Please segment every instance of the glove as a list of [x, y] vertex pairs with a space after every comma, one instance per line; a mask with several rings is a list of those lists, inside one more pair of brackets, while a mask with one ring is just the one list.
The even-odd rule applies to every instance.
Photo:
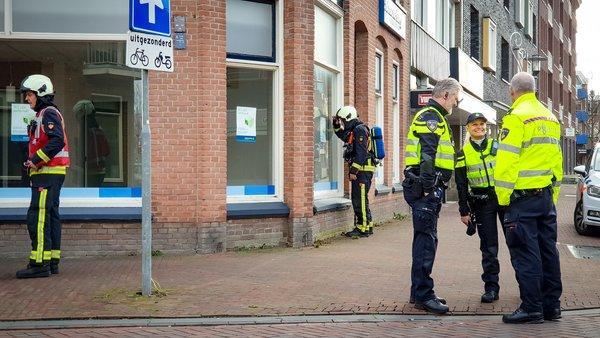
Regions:
[[332, 119], [332, 124], [335, 129], [337, 129], [341, 128], [341, 121], [339, 117], [335, 116]]
[[36, 170], [38, 169], [36, 165], [30, 160], [28, 160], [22, 164], [27, 169]]

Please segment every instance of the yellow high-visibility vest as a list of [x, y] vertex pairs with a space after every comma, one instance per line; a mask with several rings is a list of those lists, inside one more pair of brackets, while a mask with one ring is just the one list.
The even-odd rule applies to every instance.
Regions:
[[[421, 149], [420, 140], [417, 134], [422, 133], [436, 133], [440, 138], [437, 148], [434, 166], [442, 169], [453, 170], [455, 164], [454, 159], [454, 148], [451, 136], [451, 132], [448, 123], [440, 112], [435, 107], [429, 106], [418, 111], [415, 115], [408, 132], [408, 137], [405, 149], [405, 162], [407, 166], [416, 165], [420, 165], [421, 159]], [[432, 131], [427, 125], [427, 121], [418, 121], [421, 114], [428, 111], [433, 111], [439, 115], [441, 122], [437, 122], [437, 128]]]
[[553, 201], [557, 203], [563, 171], [560, 124], [554, 115], [537, 100], [534, 93], [528, 93], [519, 97], [512, 105], [511, 112], [504, 117], [500, 134], [500, 142], [496, 158], [495, 179], [495, 188], [500, 205], [508, 205], [513, 190], [536, 189], [553, 185]]
[[475, 149], [470, 141], [467, 142], [462, 149], [464, 155], [457, 158], [456, 168], [466, 167], [467, 177], [469, 187], [474, 188], [485, 188], [494, 186], [494, 178], [495, 156], [491, 155], [491, 151], [494, 140], [488, 139], [486, 148], [481, 152]]

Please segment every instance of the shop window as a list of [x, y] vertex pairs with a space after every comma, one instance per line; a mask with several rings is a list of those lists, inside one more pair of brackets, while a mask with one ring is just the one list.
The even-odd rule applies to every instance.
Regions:
[[[383, 129], [384, 129], [384, 103], [383, 90], [384, 84], [383, 69], [383, 56], [380, 51], [377, 51], [375, 55], [375, 83], [376, 111], [376, 115], [375, 124]], [[378, 184], [383, 184], [384, 178], [383, 162], [380, 163], [382, 164], [378, 166], [374, 174], [375, 178], [375, 182]]]
[[275, 5], [274, 1], [264, 0], [227, 0], [226, 5], [226, 46], [228, 58], [275, 62], [275, 44], [276, 35], [275, 20]]
[[273, 80], [274, 76], [273, 71], [269, 70], [252, 69], [227, 67], [227, 196], [275, 195], [273, 156]]
[[482, 64], [483, 68], [494, 72], [496, 71], [497, 53], [497, 27], [495, 22], [491, 18], [487, 17], [483, 19], [483, 53]]
[[118, 0], [88, 1], [83, 6], [81, 0], [55, 0], [51, 1], [29, 0], [12, 0], [12, 32], [41, 33], [69, 33], [86, 34], [90, 33], [105, 34], [125, 34], [128, 30], [128, 1]]
[[313, 182], [314, 193], [317, 198], [332, 196], [341, 196], [343, 192], [343, 186], [342, 182], [343, 172], [342, 144], [335, 134], [331, 122], [331, 118], [343, 104], [342, 77], [343, 54], [342, 49], [342, 11], [338, 13], [326, 10], [318, 4], [315, 8], [315, 44], [314, 55], [315, 59], [314, 72], [314, 113], [313, 117], [314, 125], [314, 178]]
[[[66, 177], [64, 198], [76, 197], [115, 197], [115, 193], [122, 197], [140, 197], [141, 176], [140, 131], [141, 112], [136, 109], [136, 103], [142, 96], [139, 70], [125, 68], [125, 44], [121, 42], [97, 42], [13, 41], [7, 40], [2, 43], [13, 52], [4, 56], [0, 64], [0, 114], [0, 188], [26, 188], [7, 191], [0, 190], [0, 198], [6, 194], [15, 197], [27, 197], [29, 192], [27, 177], [21, 166], [27, 156], [27, 138], [23, 133], [22, 115], [33, 114], [23, 102], [23, 96], [17, 90], [22, 79], [29, 74], [43, 73], [52, 79], [56, 94], [55, 102], [64, 117], [70, 148], [69, 152], [71, 164]], [[102, 51], [111, 57], [100, 61], [93, 57]], [[40, 54], [40, 50], [61, 52]]]
[[479, 62], [480, 60], [480, 32], [479, 15], [479, 11], [475, 7], [471, 5], [470, 8], [470, 56], [474, 59]]
[[392, 135], [393, 139], [392, 143], [393, 151], [393, 167], [392, 171], [393, 183], [400, 183], [400, 122], [399, 99], [399, 83], [400, 79], [399, 68], [399, 64], [394, 61], [392, 69], [392, 91], [393, 95], [392, 99], [393, 105], [393, 131]]
[[507, 41], [502, 38], [501, 41], [501, 78], [506, 81], [508, 82], [510, 79], [510, 70], [509, 45]]

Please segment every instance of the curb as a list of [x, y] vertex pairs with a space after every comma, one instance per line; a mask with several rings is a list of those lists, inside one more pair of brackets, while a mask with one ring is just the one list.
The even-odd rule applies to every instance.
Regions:
[[[477, 321], [492, 320], [500, 322], [500, 315], [449, 315], [445, 316], [427, 315], [396, 315], [374, 314], [364, 314], [360, 315], [314, 315], [300, 316], [296, 315], [288, 316], [240, 317], [201, 317], [171, 318], [144, 318], [100, 319], [65, 319], [43, 320], [0, 321], [0, 330], [23, 330], [56, 329], [128, 327], [161, 327], [184, 326], [211, 326], [234, 325], [266, 325], [289, 324], [310, 324], [355, 323], [405, 322], [422, 321], [450, 322], [461, 321]], [[567, 310], [562, 312], [563, 317], [587, 315], [600, 315], [600, 308], [579, 310]]]

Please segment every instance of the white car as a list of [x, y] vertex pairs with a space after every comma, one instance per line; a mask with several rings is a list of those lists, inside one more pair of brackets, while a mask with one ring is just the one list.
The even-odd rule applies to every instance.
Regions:
[[581, 176], [578, 177], [576, 206], [574, 212], [574, 226], [577, 232], [582, 235], [592, 235], [596, 229], [600, 229], [600, 147], [596, 146], [591, 160], [585, 165], [581, 165], [574, 168], [575, 172]]

